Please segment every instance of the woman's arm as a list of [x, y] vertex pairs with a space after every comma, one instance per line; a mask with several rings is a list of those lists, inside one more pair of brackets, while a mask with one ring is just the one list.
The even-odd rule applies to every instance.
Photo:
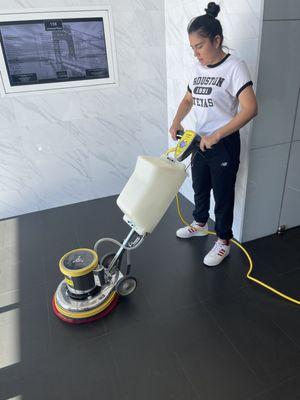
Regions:
[[233, 117], [231, 121], [213, 133], [212, 135], [202, 138], [200, 145], [201, 150], [205, 151], [205, 148], [210, 148], [220, 140], [238, 130], [248, 123], [251, 119], [257, 115], [257, 104], [256, 97], [253, 90], [252, 86], [248, 86], [241, 92], [238, 98], [240, 107], [240, 111]]
[[179, 106], [169, 131], [173, 140], [176, 140], [176, 134], [177, 130], [183, 129], [181, 122], [186, 116], [190, 111], [193, 105], [193, 99], [192, 94], [188, 91], [187, 91], [184, 97]]

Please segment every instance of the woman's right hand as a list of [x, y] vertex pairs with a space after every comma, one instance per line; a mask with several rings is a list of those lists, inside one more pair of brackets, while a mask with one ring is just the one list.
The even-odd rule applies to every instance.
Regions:
[[183, 130], [184, 132], [184, 127], [180, 124], [182, 123], [175, 123], [173, 122], [169, 130], [169, 132], [173, 140], [177, 140], [176, 135], [176, 134], [178, 130]]

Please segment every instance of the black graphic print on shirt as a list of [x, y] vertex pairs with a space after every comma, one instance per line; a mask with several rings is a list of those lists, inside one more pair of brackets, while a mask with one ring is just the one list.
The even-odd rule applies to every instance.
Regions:
[[[225, 79], [226, 78], [218, 77], [196, 77], [195, 79], [194, 77], [193, 85], [202, 85], [200, 86], [195, 86], [193, 90], [193, 94], [198, 95], [208, 96], [212, 94], [214, 87], [213, 89], [214, 86], [219, 87], [221, 87]], [[193, 96], [193, 103], [195, 106], [202, 107], [214, 107], [214, 103], [212, 98], [198, 98]]]

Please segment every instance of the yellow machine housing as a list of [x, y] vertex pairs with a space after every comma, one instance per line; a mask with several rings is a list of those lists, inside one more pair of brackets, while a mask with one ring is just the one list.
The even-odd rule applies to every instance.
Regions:
[[175, 152], [175, 157], [177, 161], [181, 161], [187, 157], [191, 153], [193, 149], [193, 145], [197, 136], [196, 132], [190, 130], [186, 130], [180, 140], [178, 142]]

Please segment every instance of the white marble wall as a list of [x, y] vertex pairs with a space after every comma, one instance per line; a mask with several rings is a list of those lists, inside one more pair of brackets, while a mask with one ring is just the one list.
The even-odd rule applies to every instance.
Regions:
[[[168, 125], [170, 125], [180, 102], [186, 91], [189, 73], [195, 60], [189, 45], [186, 28], [191, 18], [203, 14], [208, 2], [203, 0], [165, 0], [166, 10], [166, 42], [167, 64], [168, 110]], [[263, 10], [263, 0], [222, 0], [217, 2], [221, 8], [218, 18], [223, 26], [224, 44], [229, 48], [231, 53], [237, 55], [246, 61], [255, 85], [257, 78]], [[233, 231], [236, 238], [241, 240], [248, 172], [249, 140], [252, 128], [251, 122], [241, 130], [242, 147], [241, 162], [237, 181]], [[182, 188], [182, 193], [193, 202], [193, 193], [191, 185], [191, 179], [187, 179]], [[191, 112], [184, 121], [184, 129], [194, 129], [195, 120]], [[214, 205], [212, 200], [210, 216], [214, 219], [213, 209]]]
[[119, 193], [132, 171], [139, 154], [160, 154], [167, 148], [167, 103], [164, 0], [0, 0], [0, 10], [36, 8], [47, 8], [98, 5], [110, 5], [113, 13], [119, 82], [119, 87], [95, 89], [75, 92], [35, 95], [11, 98], [0, 98], [0, 219], [35, 211], [111, 195]]

